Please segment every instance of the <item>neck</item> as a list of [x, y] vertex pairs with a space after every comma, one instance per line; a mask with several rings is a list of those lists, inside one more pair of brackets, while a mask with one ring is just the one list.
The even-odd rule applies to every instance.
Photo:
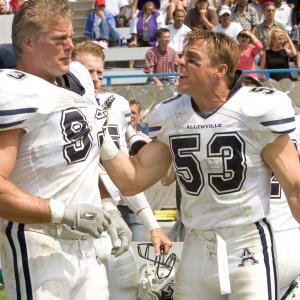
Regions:
[[249, 46], [245, 44], [239, 44], [239, 49], [243, 51], [244, 50]]
[[222, 106], [227, 100], [228, 95], [229, 93], [229, 89], [226, 84], [225, 82], [221, 82], [216, 88], [209, 87], [207, 91], [203, 93], [202, 89], [200, 94], [199, 91], [196, 95], [191, 95], [197, 107], [200, 112], [210, 112], [216, 110]]
[[268, 19], [270, 20], [265, 19], [265, 21], [266, 25], [271, 26], [274, 24], [274, 20], [272, 19]]
[[[36, 76], [49, 82], [50, 83], [55, 84], [56, 82], [56, 77], [50, 75], [45, 73], [43, 73], [34, 67], [34, 65], [29, 64], [31, 63], [26, 63], [25, 60], [20, 60], [22, 61], [18, 61], [16, 65], [16, 69], [22, 71]], [[27, 60], [30, 62], [32, 62], [32, 60]]]
[[237, 10], [238, 8], [238, 11], [242, 13], [247, 11], [247, 6], [242, 6], [238, 5]]
[[178, 24], [174, 23], [174, 28], [176, 29], [180, 29], [181, 28], [183, 24]]
[[163, 52], [167, 51], [168, 45], [158, 45], [158, 47], [159, 51]]

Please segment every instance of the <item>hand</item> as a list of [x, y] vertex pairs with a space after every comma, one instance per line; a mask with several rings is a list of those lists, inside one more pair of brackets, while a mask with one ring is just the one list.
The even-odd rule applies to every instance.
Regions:
[[129, 245], [132, 239], [132, 233], [122, 217], [118, 209], [114, 209], [107, 212], [110, 215], [111, 223], [116, 230], [117, 232], [117, 238], [118, 238], [120, 242], [118, 243], [116, 239], [110, 235], [111, 236], [113, 248], [112, 249], [111, 254], [117, 257], [129, 249]]
[[111, 221], [109, 215], [105, 214], [101, 209], [89, 204], [80, 204], [74, 205], [70, 204], [66, 204], [63, 217], [61, 223], [69, 226], [73, 229], [81, 232], [89, 234], [95, 238], [99, 238], [102, 232], [109, 228]]
[[164, 231], [160, 228], [155, 228], [151, 230], [151, 241], [154, 248], [154, 251], [156, 256], [160, 256], [162, 254], [167, 254], [170, 250], [172, 246], [172, 242], [171, 241], [167, 236]]
[[131, 41], [128, 45], [128, 47], [137, 47], [137, 41]]

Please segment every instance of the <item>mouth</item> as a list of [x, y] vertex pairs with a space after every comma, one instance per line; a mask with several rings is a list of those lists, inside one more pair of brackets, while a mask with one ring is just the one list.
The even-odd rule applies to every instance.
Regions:
[[186, 79], [187, 77], [185, 74], [181, 73], [179, 77], [179, 79]]

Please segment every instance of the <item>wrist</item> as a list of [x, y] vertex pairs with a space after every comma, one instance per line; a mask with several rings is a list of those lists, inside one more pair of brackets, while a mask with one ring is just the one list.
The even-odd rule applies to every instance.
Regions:
[[117, 208], [112, 201], [112, 199], [110, 198], [105, 198], [101, 200], [103, 209], [108, 212], [114, 210], [118, 209]]
[[50, 199], [49, 202], [49, 206], [51, 214], [51, 223], [55, 223], [57, 224], [61, 223], [62, 220], [64, 215], [65, 209], [65, 205], [62, 203], [53, 199]]
[[143, 221], [148, 230], [156, 229], [160, 228], [160, 226], [157, 221], [153, 213], [151, 208], [147, 207], [143, 209], [138, 213], [138, 215]]
[[117, 148], [110, 135], [107, 131], [106, 134], [104, 136], [104, 140], [100, 150], [100, 157], [102, 161], [108, 161], [113, 159], [118, 155], [119, 151], [119, 149]]

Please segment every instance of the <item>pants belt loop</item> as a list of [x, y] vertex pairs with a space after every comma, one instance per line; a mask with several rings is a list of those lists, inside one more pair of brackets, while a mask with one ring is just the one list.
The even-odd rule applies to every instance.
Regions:
[[218, 268], [219, 278], [220, 290], [222, 295], [231, 293], [230, 281], [229, 272], [228, 260], [226, 242], [216, 231], [217, 247], [217, 254]]

